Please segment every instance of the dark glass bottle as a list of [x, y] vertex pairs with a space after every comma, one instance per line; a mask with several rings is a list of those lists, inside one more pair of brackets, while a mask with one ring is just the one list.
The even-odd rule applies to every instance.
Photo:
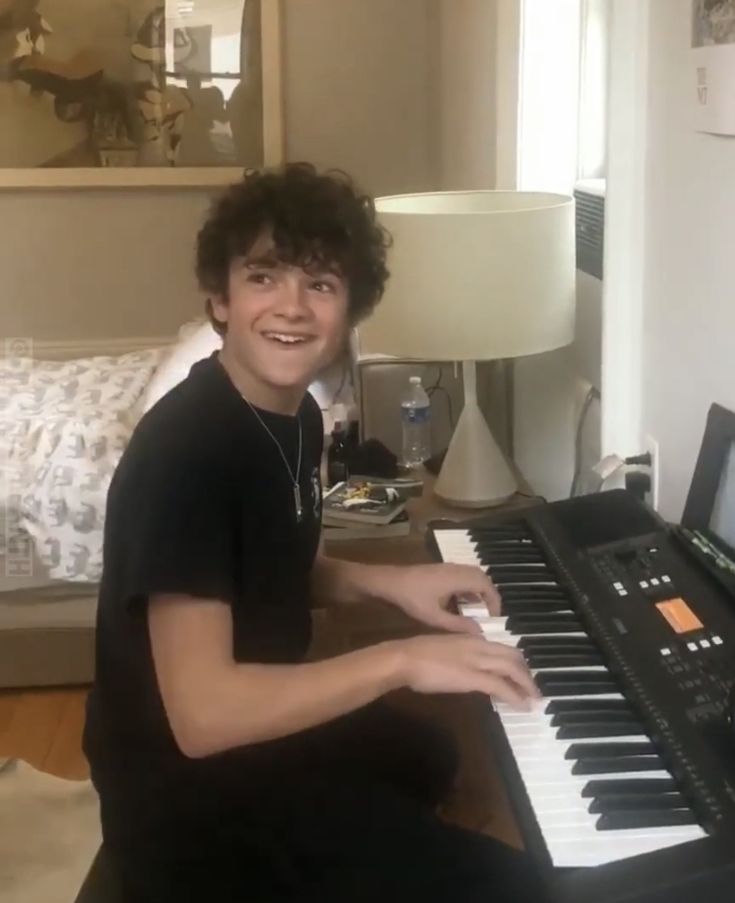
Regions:
[[331, 436], [331, 443], [327, 455], [327, 479], [329, 487], [333, 486], [337, 483], [347, 480], [349, 475], [348, 466], [348, 455], [349, 449], [347, 432], [344, 425], [341, 421], [336, 421]]

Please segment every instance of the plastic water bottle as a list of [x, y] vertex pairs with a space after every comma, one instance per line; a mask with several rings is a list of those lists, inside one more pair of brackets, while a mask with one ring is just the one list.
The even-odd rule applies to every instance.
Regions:
[[407, 393], [401, 401], [402, 443], [402, 466], [410, 469], [418, 467], [431, 456], [431, 404], [430, 399], [423, 387], [420, 376], [411, 376]]

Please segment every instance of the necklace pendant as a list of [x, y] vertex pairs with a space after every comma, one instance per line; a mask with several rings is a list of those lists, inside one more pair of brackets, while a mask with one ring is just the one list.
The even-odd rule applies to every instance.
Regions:
[[297, 522], [300, 523], [303, 518], [303, 510], [300, 487], [298, 484], [294, 484], [293, 489], [295, 508]]

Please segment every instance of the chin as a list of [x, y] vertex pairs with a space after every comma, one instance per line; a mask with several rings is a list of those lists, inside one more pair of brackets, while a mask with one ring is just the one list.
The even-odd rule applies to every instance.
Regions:
[[264, 377], [273, 385], [282, 388], [289, 388], [308, 387], [318, 376], [326, 365], [317, 360], [307, 365], [302, 365], [294, 367], [265, 368]]
[[264, 374], [265, 381], [275, 388], [286, 390], [305, 390], [313, 381], [316, 377], [317, 373], [311, 370], [295, 373], [287, 373], [281, 372]]

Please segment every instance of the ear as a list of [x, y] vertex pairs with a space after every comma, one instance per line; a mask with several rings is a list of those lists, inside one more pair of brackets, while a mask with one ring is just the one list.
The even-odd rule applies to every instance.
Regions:
[[225, 295], [217, 294], [213, 294], [208, 299], [208, 304], [212, 318], [221, 326], [222, 333], [226, 332], [229, 315], [229, 300]]

